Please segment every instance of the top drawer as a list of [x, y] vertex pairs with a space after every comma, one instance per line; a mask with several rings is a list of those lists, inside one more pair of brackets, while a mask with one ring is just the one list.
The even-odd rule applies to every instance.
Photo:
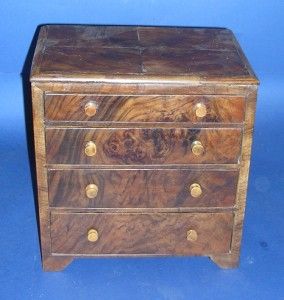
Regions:
[[45, 98], [45, 119], [49, 121], [85, 121], [108, 122], [191, 122], [198, 123], [202, 122], [239, 123], [244, 120], [245, 103], [243, 96], [229, 96], [225, 95], [221, 96], [191, 96], [181, 95], [175, 96], [153, 95], [143, 95], [139, 96], [127, 95], [84, 95], [68, 94], [70, 95], [47, 94]]

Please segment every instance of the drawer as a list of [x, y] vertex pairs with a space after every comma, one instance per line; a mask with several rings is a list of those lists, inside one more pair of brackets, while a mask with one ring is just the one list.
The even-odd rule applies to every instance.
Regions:
[[178, 164], [219, 163], [237, 163], [240, 155], [242, 130], [238, 128], [231, 129], [221, 128], [216, 129], [178, 128], [169, 128], [165, 129], [159, 128], [111, 129], [106, 128], [94, 129], [64, 129], [46, 128], [46, 152], [47, 162], [53, 164], [74, 164], [97, 165], [132, 165], [159, 164]]
[[108, 122], [215, 122], [234, 123], [243, 122], [245, 106], [244, 98], [240, 96], [167, 96], [144, 95], [142, 96], [124, 95], [105, 96], [99, 95], [74, 95], [46, 95], [45, 100], [45, 116], [46, 120], [55, 121], [85, 121]]
[[234, 207], [236, 194], [238, 177], [238, 171], [208, 171], [168, 169], [152, 170], [124, 170], [87, 169], [83, 170], [48, 170], [49, 196], [50, 207], [83, 208], [164, 208], [209, 207]]
[[138, 214], [132, 213], [122, 214], [100, 213], [51, 213], [51, 245], [53, 254], [76, 255], [109, 255], [113, 254], [122, 255], [128, 254], [153, 255], [192, 255], [196, 254], [205, 255], [209, 255], [229, 252], [231, 240], [233, 223], [233, 213], [172, 213]]

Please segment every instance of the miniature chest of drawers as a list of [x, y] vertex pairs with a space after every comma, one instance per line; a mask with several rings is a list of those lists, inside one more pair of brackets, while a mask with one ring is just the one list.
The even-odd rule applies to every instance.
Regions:
[[238, 266], [247, 188], [257, 88], [258, 81], [231, 31], [227, 29], [158, 27], [52, 25], [41, 26], [32, 66], [31, 78], [35, 150], [42, 259], [44, 269], [53, 271], [62, 269], [76, 257], [121, 256], [159, 256], [176, 255], [191, 256], [195, 255], [208, 256], [221, 267], [229, 268]]

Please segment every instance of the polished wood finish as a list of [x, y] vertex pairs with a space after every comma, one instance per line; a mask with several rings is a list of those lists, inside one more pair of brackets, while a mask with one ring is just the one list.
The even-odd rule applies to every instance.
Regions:
[[76, 257], [84, 256], [149, 255], [207, 255], [222, 268], [232, 268], [238, 266], [246, 199], [257, 89], [258, 81], [231, 30], [219, 28], [199, 28], [111, 26], [48, 25], [41, 27], [35, 52], [31, 73], [34, 130], [41, 246], [43, 269], [49, 271], [61, 270]]
[[245, 102], [243, 97], [237, 96], [170, 96], [154, 95], [150, 96], [116, 95], [111, 96], [93, 95], [57, 95], [47, 94], [45, 97], [45, 118], [49, 121], [85, 121], [108, 122], [169, 122], [222, 123], [242, 123], [244, 119]]
[[143, 74], [143, 78], [152, 79], [157, 76], [176, 77], [179, 81], [183, 78], [191, 77], [197, 80], [216, 80], [257, 83], [253, 73], [240, 54], [231, 31], [226, 29], [178, 28], [131, 27], [113, 26], [64, 26], [45, 26], [42, 32], [42, 48], [31, 76], [33, 80], [70, 79], [70, 78], [83, 79], [89, 78], [93, 80], [111, 78], [132, 78], [139, 79]]
[[[96, 170], [90, 169], [87, 170], [83, 169], [75, 170], [48, 170], [49, 196], [49, 202], [51, 207], [86, 208], [157, 208], [200, 207], [233, 207], [235, 204], [235, 200], [238, 178], [238, 171], [210, 171], [170, 169], [140, 170], [100, 169]], [[90, 184], [95, 184], [98, 188], [98, 192], [95, 198], [89, 199], [85, 194], [85, 188]], [[202, 187], [202, 194], [197, 198], [191, 196], [190, 185], [197, 183]]]
[[[164, 164], [185, 164], [190, 163], [194, 164], [203, 163], [237, 163], [240, 155], [242, 133], [240, 129], [236, 128], [232, 129], [227, 128], [221, 129], [193, 128], [139, 128], [117, 129], [113, 128], [95, 129], [91, 128], [85, 129], [63, 129], [47, 128], [45, 133], [46, 137], [46, 148], [47, 162], [51, 164], [75, 164], [112, 165], [137, 164], [141, 165]], [[96, 150], [94, 155], [88, 155], [85, 150], [87, 144], [91, 143], [96, 145]], [[203, 151], [200, 153], [200, 147], [195, 151], [191, 144], [197, 141], [201, 142]]]
[[[232, 233], [233, 213], [191, 213], [175, 213], [167, 214], [163, 213], [149, 214], [120, 214], [98, 213], [87, 214], [79, 213], [75, 214], [55, 213], [51, 213], [51, 231], [52, 251], [54, 254], [77, 255], [137, 254], [166, 255], [196, 255], [221, 254], [229, 252], [230, 248], [230, 241]], [[98, 233], [98, 238], [95, 243], [90, 243], [86, 236], [90, 227], [95, 228]], [[195, 230], [199, 237], [189, 238], [188, 229]]]

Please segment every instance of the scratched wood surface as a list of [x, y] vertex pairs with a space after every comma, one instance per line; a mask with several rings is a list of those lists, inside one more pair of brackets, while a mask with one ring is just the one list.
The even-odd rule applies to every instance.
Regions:
[[[195, 164], [202, 163], [237, 163], [240, 154], [241, 140], [241, 129], [183, 129], [178, 128], [164, 129], [160, 128], [134, 129], [58, 129], [48, 128], [46, 131], [47, 162], [51, 164], [92, 164], [97, 165], [101, 164], [108, 165], [141, 164], [186, 164], [191, 163]], [[204, 146], [205, 151], [203, 155], [195, 156], [192, 152], [191, 145], [194, 140], [200, 141]], [[97, 154], [91, 157], [86, 155], [84, 151], [87, 141], [92, 141], [96, 143]]]
[[[105, 95], [52, 95], [45, 95], [45, 116], [46, 120], [57, 121], [90, 121], [129, 122], [188, 122], [201, 123], [205, 122], [220, 123], [242, 123], [244, 119], [245, 103], [243, 97], [239, 96], [164, 96], [160, 95], [146, 96], [120, 95], [115, 95], [111, 96]], [[91, 101], [96, 107], [96, 114], [93, 116], [88, 116], [85, 112], [85, 105]], [[199, 103], [206, 107], [206, 114], [203, 118], [196, 115], [196, 107]]]
[[256, 82], [255, 76], [238, 49], [231, 31], [223, 28], [189, 28], [167, 27], [162, 28], [125, 26], [77, 26], [47, 25], [42, 28], [42, 48], [35, 59], [37, 63], [32, 70], [31, 80], [39, 80], [45, 78], [83, 78], [89, 77], [93, 78], [134, 77], [154, 78], [158, 76], [198, 79], [212, 80], [247, 81]]
[[[51, 242], [52, 252], [58, 254], [80, 255], [120, 254], [183, 255], [201, 254], [202, 255], [227, 253], [230, 249], [230, 243], [232, 232], [233, 213], [181, 213], [183, 214], [175, 213], [168, 214], [164, 213], [148, 214], [110, 214], [106, 213], [94, 214], [87, 214], [79, 213], [75, 214], [55, 213], [51, 213]], [[88, 242], [87, 235], [88, 230], [93, 228], [97, 230], [98, 234], [98, 238], [97, 242]], [[195, 230], [197, 233], [197, 240], [193, 242], [187, 240], [187, 230]]]
[[[117, 170], [113, 169], [105, 170], [82, 170], [49, 170], [48, 174], [49, 192], [49, 202], [51, 207], [86, 208], [162, 208], [197, 207], [232, 207], [235, 203], [235, 198], [238, 179], [238, 171], [209, 171], [169, 169], [167, 170]], [[96, 184], [98, 187], [98, 193], [95, 198], [90, 199], [86, 196], [85, 187], [90, 184]], [[202, 195], [196, 198], [191, 196], [189, 186], [194, 183], [198, 183], [201, 187], [202, 191]]]

